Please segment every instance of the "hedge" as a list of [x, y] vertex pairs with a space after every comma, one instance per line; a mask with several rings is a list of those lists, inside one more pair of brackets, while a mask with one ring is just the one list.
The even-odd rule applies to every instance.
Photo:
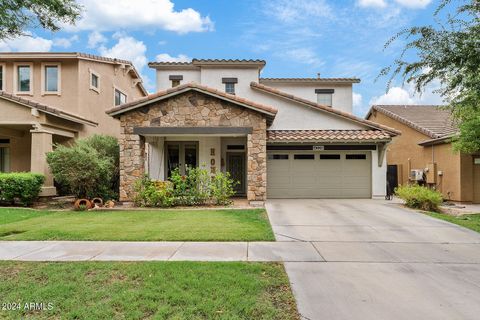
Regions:
[[399, 186], [395, 191], [397, 196], [405, 201], [408, 207], [415, 208], [427, 211], [438, 211], [438, 206], [443, 202], [443, 198], [441, 193], [437, 191], [423, 186], [415, 185], [407, 185], [403, 186]]
[[14, 204], [17, 199], [21, 204], [26, 206], [32, 204], [34, 200], [38, 197], [45, 179], [43, 175], [35, 173], [21, 172], [15, 173], [0, 173], [0, 202], [6, 202], [12, 204]]

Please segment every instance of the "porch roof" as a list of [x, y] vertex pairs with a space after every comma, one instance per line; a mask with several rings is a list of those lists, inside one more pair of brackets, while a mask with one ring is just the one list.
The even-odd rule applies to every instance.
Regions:
[[134, 134], [142, 135], [147, 136], [151, 135], [156, 136], [165, 136], [188, 135], [215, 135], [234, 136], [251, 134], [254, 128], [250, 127], [135, 127], [133, 131]]
[[267, 130], [267, 141], [276, 143], [287, 142], [386, 142], [391, 140], [392, 136], [390, 132], [379, 130]]
[[122, 105], [107, 110], [106, 113], [114, 117], [117, 117], [122, 114], [147, 105], [190, 91], [197, 91], [232, 103], [258, 112], [265, 115], [268, 123], [272, 122], [278, 110], [272, 107], [254, 102], [216, 89], [190, 82], [176, 87], [161, 91]]
[[65, 112], [56, 108], [43, 104], [21, 97], [2, 91], [0, 91], [0, 99], [7, 100], [17, 104], [31, 108], [47, 114], [52, 115], [59, 118], [81, 124], [93, 126], [97, 126], [98, 123], [87, 119], [77, 115]]

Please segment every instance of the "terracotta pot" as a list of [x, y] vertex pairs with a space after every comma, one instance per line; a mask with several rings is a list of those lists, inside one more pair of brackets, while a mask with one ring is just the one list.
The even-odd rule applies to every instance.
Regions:
[[93, 207], [102, 207], [103, 205], [103, 200], [101, 198], [97, 197], [98, 198], [94, 198], [91, 200]]
[[74, 208], [78, 210], [82, 205], [85, 206], [86, 209], [91, 209], [92, 207], [92, 203], [87, 199], [77, 199], [74, 204]]

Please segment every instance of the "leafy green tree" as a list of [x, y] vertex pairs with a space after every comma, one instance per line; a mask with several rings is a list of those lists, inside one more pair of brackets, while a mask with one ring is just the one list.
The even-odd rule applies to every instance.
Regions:
[[53, 31], [59, 31], [61, 23], [74, 24], [80, 16], [81, 12], [81, 6], [76, 3], [75, 0], [0, 0], [0, 40], [14, 38], [23, 35], [28, 35], [25, 30], [29, 28], [41, 27]]
[[[438, 79], [441, 83], [441, 87], [438, 91], [448, 104], [455, 119], [458, 123], [460, 131], [458, 136], [454, 138], [454, 145], [457, 150], [469, 153], [480, 150], [480, 0], [442, 0], [434, 13], [435, 24], [424, 26], [408, 28], [398, 33], [387, 42], [385, 47], [389, 46], [394, 42], [401, 39], [405, 41], [404, 47], [392, 64], [381, 71], [380, 76], [390, 75], [388, 87], [398, 75], [405, 82], [413, 84], [417, 92], [421, 93], [427, 85]], [[446, 14], [444, 8], [453, 4], [457, 5], [453, 14]]]

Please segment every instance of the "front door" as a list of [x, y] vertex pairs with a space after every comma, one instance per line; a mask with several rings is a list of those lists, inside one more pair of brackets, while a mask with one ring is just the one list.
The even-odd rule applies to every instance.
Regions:
[[174, 169], [179, 168], [179, 172], [183, 175], [186, 174], [187, 168], [198, 167], [198, 142], [185, 142], [166, 142], [166, 177], [170, 177], [171, 173]]
[[232, 180], [239, 182], [235, 185], [234, 189], [237, 195], [241, 195], [245, 194], [245, 153], [227, 153], [227, 163], [226, 170], [230, 173]]
[[480, 156], [474, 156], [473, 159], [474, 163], [473, 164], [473, 203], [480, 203]]

